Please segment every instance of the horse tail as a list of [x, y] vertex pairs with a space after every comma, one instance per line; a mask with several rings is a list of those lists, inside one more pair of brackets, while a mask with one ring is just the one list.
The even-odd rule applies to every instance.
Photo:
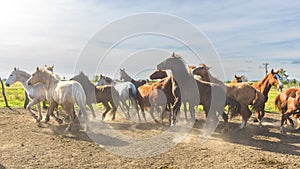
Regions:
[[252, 111], [257, 111], [261, 112], [265, 110], [263, 110], [265, 102], [265, 98], [262, 93], [256, 90], [255, 91], [256, 95], [254, 101], [253, 99], [252, 109], [251, 107]]
[[275, 98], [274, 103], [275, 107], [280, 110], [281, 109], [283, 108], [281, 107], [285, 107], [285, 104], [281, 102], [280, 95], [279, 93]]
[[135, 100], [137, 100], [137, 95], [136, 91], [135, 91], [131, 88], [128, 89], [129, 95], [129, 97]]
[[111, 89], [111, 95], [113, 100], [112, 100], [115, 106], [115, 108], [119, 108], [118, 107], [120, 104], [121, 99], [119, 94], [117, 90], [116, 90], [114, 86], [112, 86]]
[[227, 96], [226, 99], [226, 105], [230, 106], [231, 118], [236, 116], [240, 113], [241, 109], [241, 107], [240, 103], [233, 98], [229, 96]]

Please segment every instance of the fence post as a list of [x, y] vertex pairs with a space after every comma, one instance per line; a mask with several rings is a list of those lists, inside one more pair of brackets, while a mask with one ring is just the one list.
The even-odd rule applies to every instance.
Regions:
[[5, 103], [6, 107], [10, 109], [11, 110], [13, 109], [8, 105], [7, 98], [6, 98], [4, 85], [2, 80], [0, 77], [0, 80], [2, 88], [2, 93]]

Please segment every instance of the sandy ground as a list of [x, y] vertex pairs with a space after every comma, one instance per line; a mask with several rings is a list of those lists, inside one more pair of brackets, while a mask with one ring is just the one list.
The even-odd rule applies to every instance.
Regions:
[[[78, 126], [69, 133], [64, 132], [66, 124], [59, 125], [52, 119], [47, 123], [42, 122], [38, 125], [24, 109], [19, 109], [12, 111], [4, 108], [0, 110], [0, 168], [300, 168], [300, 130], [287, 127], [287, 136], [281, 135], [279, 131], [279, 123], [280, 115], [272, 113], [266, 114], [263, 128], [259, 128], [257, 123], [253, 123], [251, 118], [245, 130], [239, 131], [234, 130], [239, 124], [241, 119], [238, 116], [230, 121], [230, 131], [226, 133], [221, 133], [222, 121], [210, 140], [203, 143], [198, 142], [204, 120], [203, 113], [196, 113], [200, 120], [194, 126], [185, 139], [173, 147], [163, 152], [151, 157], [141, 158], [132, 158], [122, 155], [118, 155], [107, 150], [106, 147], [116, 147], [121, 149], [127, 144], [118, 144], [114, 145], [115, 138], [104, 135], [98, 138], [106, 140], [99, 144], [92, 141]], [[167, 130], [167, 126], [163, 127], [153, 123], [134, 123], [124, 120], [118, 115], [116, 121], [105, 120], [114, 130], [130, 137], [143, 138], [149, 138], [154, 137]], [[137, 149], [127, 153], [133, 153], [141, 151]], [[152, 145], [153, 149], [160, 146]]]

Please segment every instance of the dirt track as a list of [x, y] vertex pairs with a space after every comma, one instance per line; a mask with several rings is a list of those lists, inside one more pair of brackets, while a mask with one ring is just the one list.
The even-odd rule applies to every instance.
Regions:
[[[55, 121], [51, 120], [46, 125], [43, 121], [39, 127], [24, 109], [19, 109], [13, 112], [7, 109], [0, 109], [0, 168], [89, 168], [180, 168], [300, 168], [300, 131], [287, 127], [287, 136], [284, 136], [279, 133], [279, 114], [267, 113], [263, 128], [259, 128], [257, 124], [253, 124], [251, 118], [245, 130], [237, 132], [233, 130], [240, 122], [240, 118], [237, 117], [230, 121], [230, 126], [231, 130], [227, 133], [220, 133], [220, 127], [216, 131], [214, 135], [207, 142], [200, 144], [198, 141], [199, 135], [203, 121], [197, 122], [192, 130], [185, 139], [174, 147], [162, 154], [146, 158], [130, 158], [113, 154], [107, 151], [101, 146], [93, 142], [83, 131], [74, 131], [65, 135], [64, 131], [65, 125], [59, 126]], [[136, 135], [148, 137], [159, 133], [160, 129], [154, 123], [133, 125], [132, 123], [123, 122], [120, 118], [115, 122], [110, 122], [115, 129], [134, 136]], [[203, 113], [198, 113], [199, 118], [204, 120]], [[218, 125], [222, 126], [222, 122]]]

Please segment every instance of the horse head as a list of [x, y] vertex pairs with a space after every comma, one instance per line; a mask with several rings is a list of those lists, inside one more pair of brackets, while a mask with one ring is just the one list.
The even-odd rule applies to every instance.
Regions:
[[152, 73], [151, 73], [149, 77], [151, 77], [149, 78], [153, 80], [154, 79], [162, 79], [168, 76], [165, 70], [156, 70]]
[[267, 75], [267, 79], [270, 85], [271, 84], [272, 86], [276, 86], [281, 92], [283, 88], [284, 87], [282, 81], [281, 83], [281, 79], [278, 73], [279, 73], [279, 69], [278, 71], [274, 71], [273, 68], [270, 73]]
[[18, 81], [19, 80], [17, 80], [19, 75], [18, 71], [19, 73], [19, 68], [14, 67], [14, 69], [10, 74], [5, 83], [6, 86], [8, 87]]
[[206, 66], [208, 65], [203, 64], [199, 64], [199, 67], [195, 68], [192, 73], [193, 75], [197, 75], [202, 77], [206, 75], [208, 75], [210, 67]]

